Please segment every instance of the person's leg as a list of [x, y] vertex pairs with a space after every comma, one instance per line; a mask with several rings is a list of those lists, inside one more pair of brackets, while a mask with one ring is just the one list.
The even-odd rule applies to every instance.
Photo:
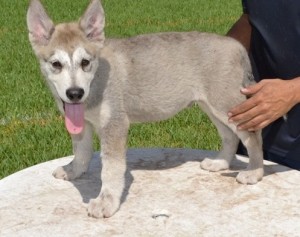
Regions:
[[276, 154], [269, 152], [265, 152], [265, 159], [266, 159], [273, 162], [289, 167], [293, 169], [300, 170], [300, 147], [297, 148], [291, 151], [285, 156], [280, 156]]

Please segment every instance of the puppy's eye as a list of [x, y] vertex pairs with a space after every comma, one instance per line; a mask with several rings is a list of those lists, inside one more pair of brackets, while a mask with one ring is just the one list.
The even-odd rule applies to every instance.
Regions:
[[55, 61], [51, 63], [53, 68], [58, 69], [56, 70], [61, 70], [62, 69], [62, 65], [59, 61]]
[[90, 61], [86, 59], [82, 59], [81, 63], [81, 67], [84, 68], [85, 68], [90, 65]]

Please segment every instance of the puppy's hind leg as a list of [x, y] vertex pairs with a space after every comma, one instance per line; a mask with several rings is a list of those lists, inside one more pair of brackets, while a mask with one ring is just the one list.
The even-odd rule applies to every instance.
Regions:
[[254, 184], [261, 180], [263, 176], [264, 172], [263, 165], [263, 160], [262, 143], [261, 132], [259, 131], [257, 132], [239, 131], [237, 133], [241, 140], [244, 145], [247, 149], [249, 157], [249, 162], [248, 166], [246, 170], [240, 172], [237, 177], [237, 181], [244, 184]]
[[68, 164], [64, 166], [59, 167], [52, 173], [55, 178], [67, 180], [72, 180], [80, 176], [87, 171], [91, 159], [93, 155], [92, 139], [93, 135], [93, 130], [92, 126], [88, 123], [86, 121], [84, 129], [82, 133], [78, 135], [72, 135], [72, 137], [73, 151], [75, 156], [73, 160]]
[[218, 119], [213, 115], [211, 113], [207, 113], [210, 118], [214, 124], [216, 126], [222, 141], [222, 146], [220, 151], [216, 157], [214, 158], [205, 158], [201, 163], [201, 168], [205, 170], [214, 171], [218, 171], [228, 169], [232, 160], [235, 156], [239, 140], [235, 133], [226, 125], [224, 124]]

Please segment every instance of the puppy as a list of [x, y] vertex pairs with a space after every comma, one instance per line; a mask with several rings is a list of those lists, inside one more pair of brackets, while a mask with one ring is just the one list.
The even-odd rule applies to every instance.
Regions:
[[99, 196], [90, 202], [88, 209], [89, 215], [95, 217], [110, 217], [119, 209], [121, 196], [124, 189], [124, 176], [126, 168], [126, 146], [129, 123], [165, 120], [174, 115], [191, 104], [196, 103], [206, 112], [217, 128], [222, 140], [222, 148], [217, 157], [204, 159], [201, 164], [202, 169], [213, 171], [228, 169], [240, 139], [248, 150], [249, 162], [248, 168], [238, 174], [237, 181], [244, 184], [254, 184], [263, 178], [263, 169], [262, 141], [260, 132], [237, 131], [236, 124], [229, 124], [227, 114], [230, 108], [246, 99], [240, 92], [240, 88], [254, 83], [250, 63], [245, 49], [236, 41], [230, 38], [209, 33], [189, 32], [182, 33], [174, 32], [142, 35], [126, 39], [105, 39], [104, 32], [105, 21], [104, 12], [99, 0], [92, 0], [83, 15], [78, 22], [54, 25], [39, 0], [32, 0], [27, 13], [27, 21], [31, 45], [40, 63], [41, 69], [52, 92], [60, 111], [64, 114], [66, 127], [71, 135], [75, 157], [71, 163], [54, 171], [54, 177], [71, 181], [87, 171], [93, 153], [92, 146], [93, 130], [97, 133], [101, 141], [102, 161], [103, 168], [101, 173], [102, 187]]

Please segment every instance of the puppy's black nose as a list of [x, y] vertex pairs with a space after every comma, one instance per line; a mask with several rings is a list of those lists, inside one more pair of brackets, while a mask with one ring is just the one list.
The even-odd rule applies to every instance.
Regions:
[[82, 88], [74, 87], [75, 88], [71, 88], [66, 91], [66, 94], [69, 99], [73, 102], [77, 102], [82, 98], [84, 94], [84, 90]]

